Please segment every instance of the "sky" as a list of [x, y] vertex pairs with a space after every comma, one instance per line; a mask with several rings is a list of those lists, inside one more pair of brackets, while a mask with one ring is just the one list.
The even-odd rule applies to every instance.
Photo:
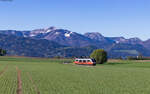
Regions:
[[137, 37], [141, 38], [143, 40], [150, 39], [150, 0], [11, 0], [13, 1], [5, 0], [0, 0], [0, 30], [6, 30], [10, 29], [17, 30], [30, 30], [49, 27], [52, 26], [59, 28], [67, 29], [73, 32], [77, 32], [83, 34], [87, 32], [98, 32], [105, 36], [110, 37], [117, 37], [122, 36], [126, 38]]

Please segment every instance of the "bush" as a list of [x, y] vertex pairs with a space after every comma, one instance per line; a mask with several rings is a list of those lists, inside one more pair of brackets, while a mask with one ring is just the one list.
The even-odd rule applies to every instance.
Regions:
[[97, 64], [102, 64], [106, 62], [107, 62], [107, 52], [102, 49], [96, 49], [98, 50], [94, 50], [90, 56], [90, 57], [95, 59]]
[[6, 55], [6, 50], [0, 49], [0, 56], [2, 56]]

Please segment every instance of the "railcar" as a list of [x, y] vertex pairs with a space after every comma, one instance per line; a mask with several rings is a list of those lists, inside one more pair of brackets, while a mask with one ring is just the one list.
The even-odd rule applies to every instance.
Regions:
[[96, 65], [96, 63], [95, 59], [87, 58], [89, 59], [85, 58], [76, 58], [74, 62], [75, 64], [82, 65]]

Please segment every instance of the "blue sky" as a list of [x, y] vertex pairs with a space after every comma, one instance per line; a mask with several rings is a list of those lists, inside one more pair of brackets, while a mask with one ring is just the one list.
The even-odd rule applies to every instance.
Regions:
[[0, 29], [2, 30], [7, 29], [26, 30], [30, 30], [40, 28], [45, 28], [51, 26], [55, 26], [59, 28], [62, 28], [70, 30], [74, 32], [82, 33], [82, 34], [86, 32], [99, 32], [105, 36], [123, 36], [127, 38], [135, 37], [139, 37], [144, 40], [150, 38], [150, 0], [13, 0], [12, 2], [0, 1]]

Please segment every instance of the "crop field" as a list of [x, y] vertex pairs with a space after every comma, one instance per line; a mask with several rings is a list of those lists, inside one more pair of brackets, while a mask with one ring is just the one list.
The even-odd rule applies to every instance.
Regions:
[[89, 66], [81, 66], [72, 64], [64, 64], [62, 63], [66, 60], [52, 59], [28, 58], [6, 57], [0, 57], [0, 94], [150, 94], [150, 61], [146, 62], [147, 61], [117, 61], [113, 60], [108, 62], [108, 63], [102, 65], [98, 65], [93, 67]]

